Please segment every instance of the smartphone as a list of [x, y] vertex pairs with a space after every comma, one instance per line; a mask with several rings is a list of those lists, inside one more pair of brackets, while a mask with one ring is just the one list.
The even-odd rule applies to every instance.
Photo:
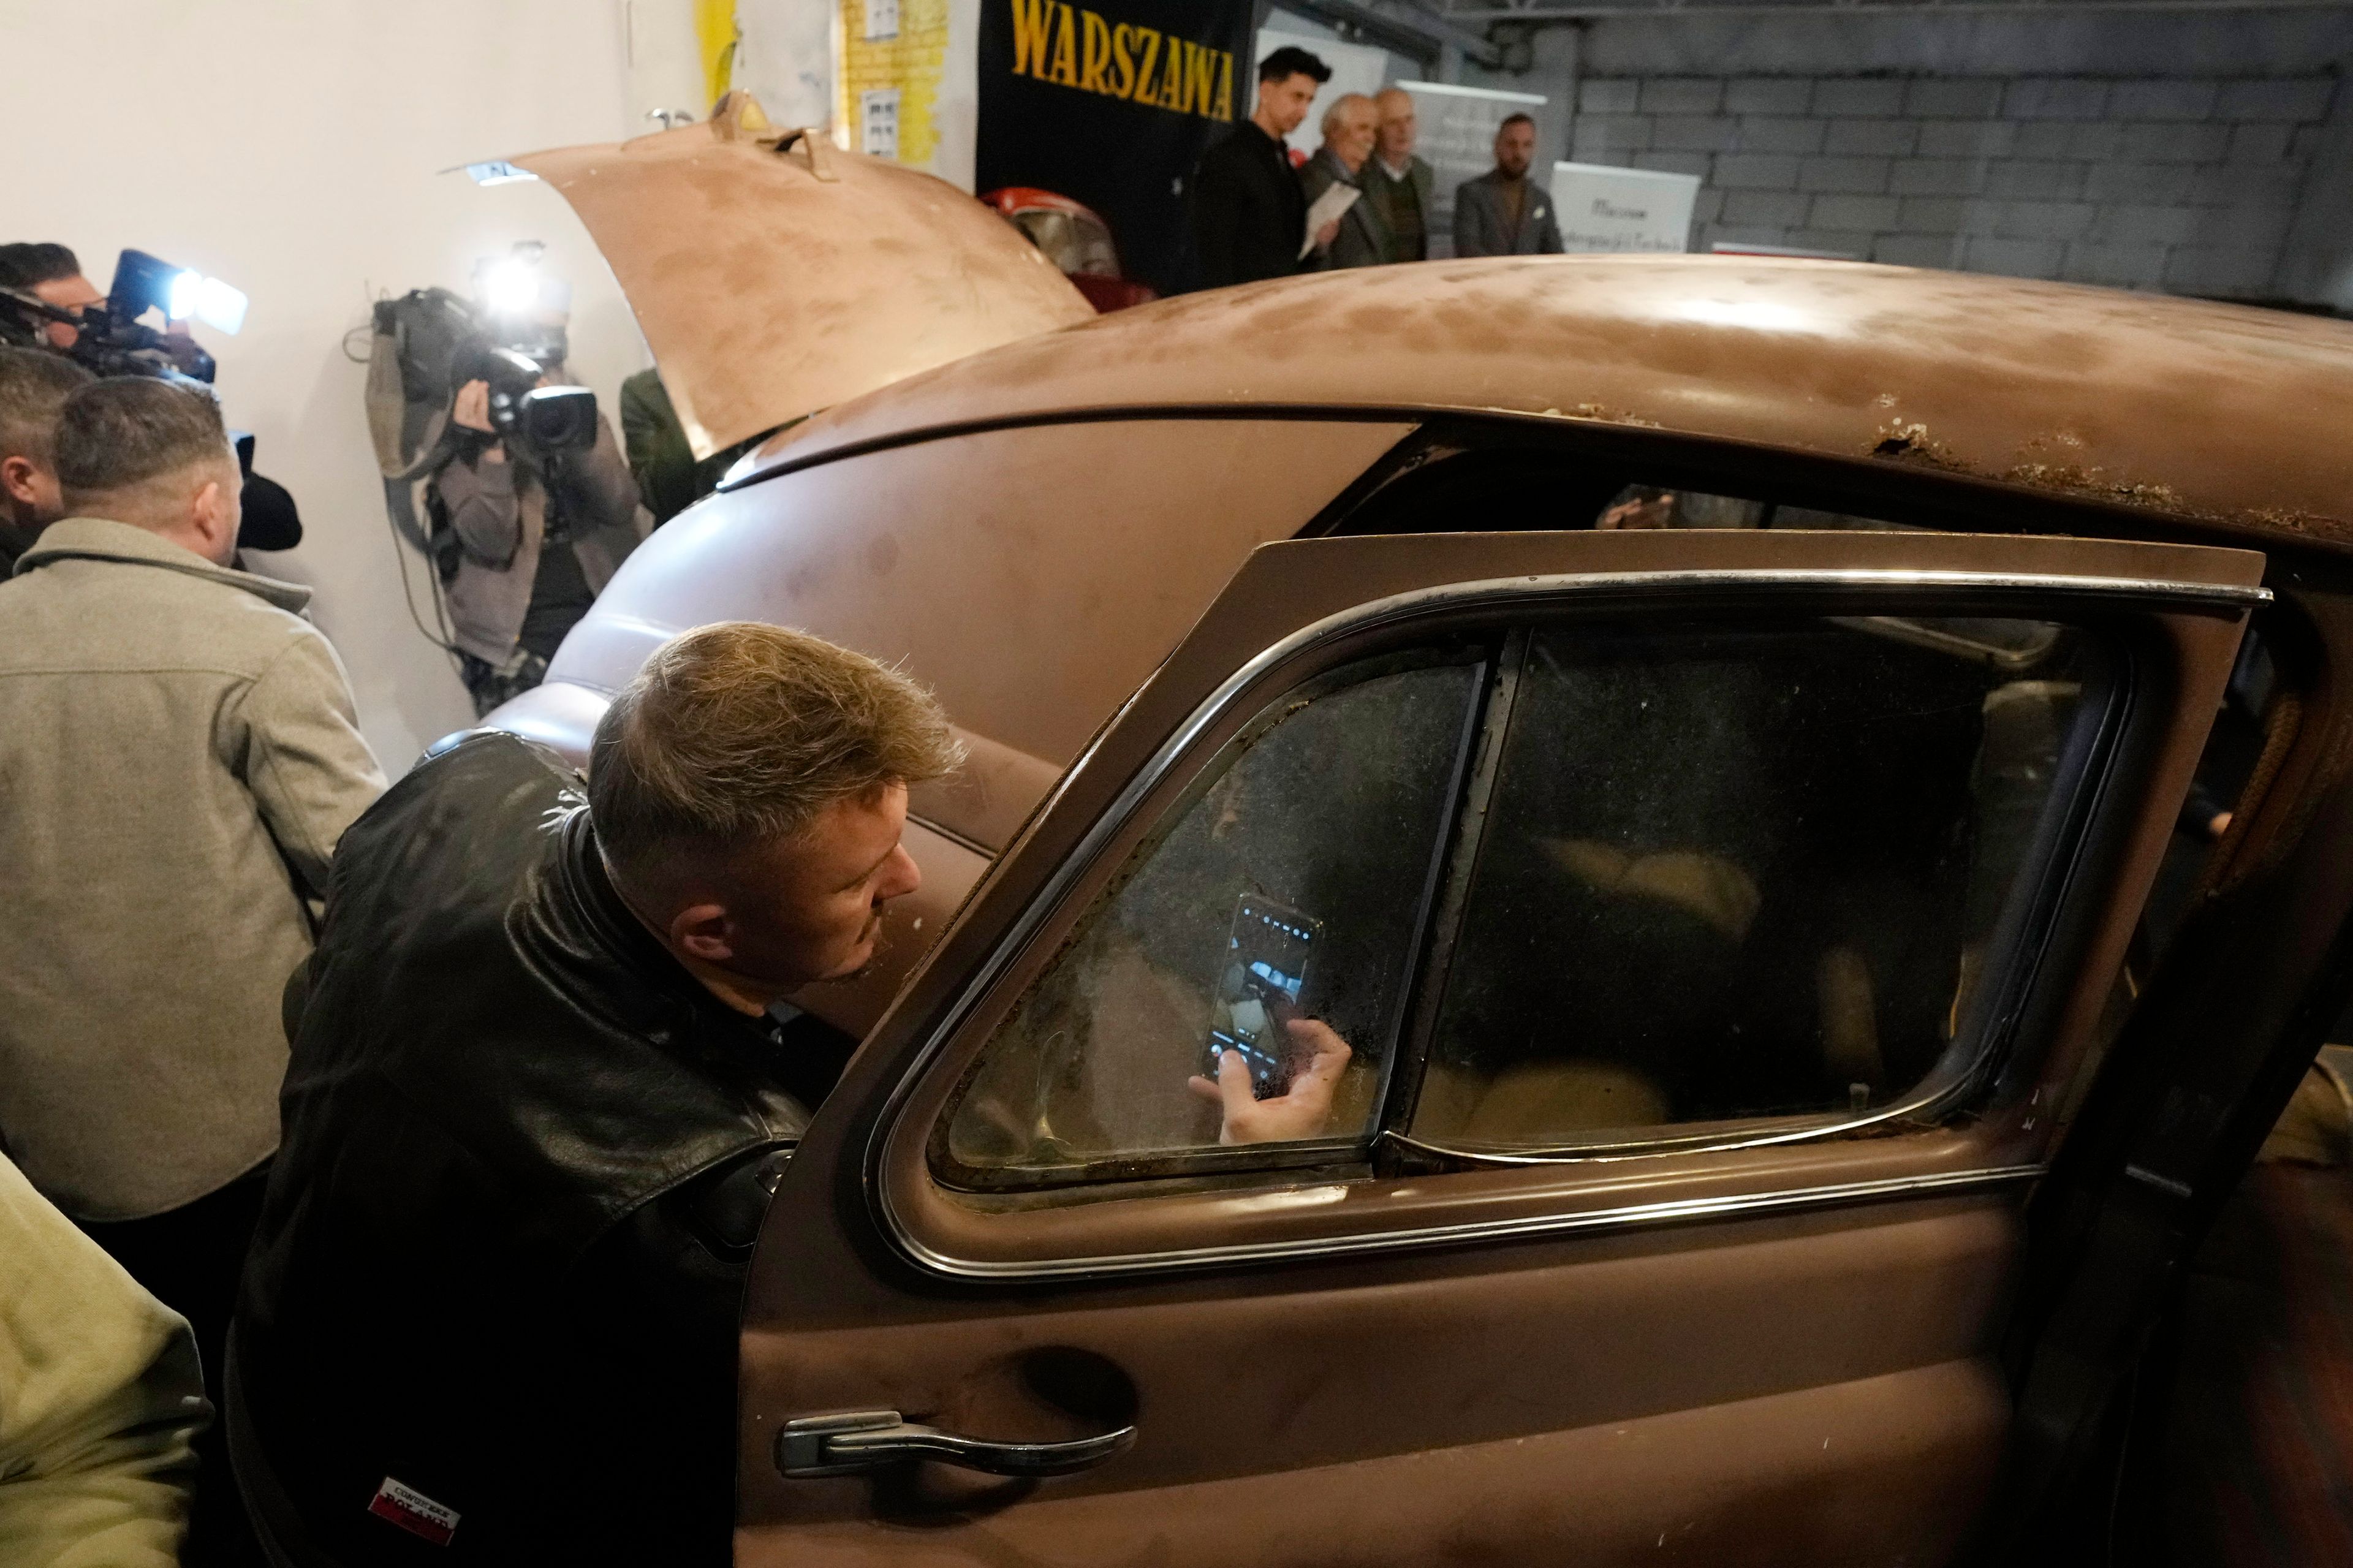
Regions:
[[1311, 959], [1323, 930], [1323, 922], [1303, 912], [1258, 894], [1246, 892], [1239, 897], [1230, 928], [1229, 948], [1213, 1002], [1205, 1049], [1205, 1075], [1215, 1080], [1224, 1051], [1239, 1051], [1249, 1067], [1256, 1096], [1262, 1099], [1285, 1093], [1292, 1073], [1292, 1044], [1285, 1024], [1302, 1016], [1298, 1004]]

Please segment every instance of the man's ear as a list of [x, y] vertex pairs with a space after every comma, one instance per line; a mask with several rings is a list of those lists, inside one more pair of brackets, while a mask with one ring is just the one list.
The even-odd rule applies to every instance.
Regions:
[[671, 916], [667, 931], [674, 949], [704, 963], [723, 966], [734, 957], [733, 942], [733, 919], [723, 905], [709, 900], [686, 907]]
[[235, 501], [218, 479], [207, 479], [190, 500], [190, 521], [195, 533], [210, 548], [207, 552], [216, 559], [224, 558], [233, 547], [237, 516]]
[[13, 455], [0, 459], [0, 495], [26, 506], [35, 505], [37, 500], [34, 485], [34, 478], [37, 470], [32, 460], [20, 455]]

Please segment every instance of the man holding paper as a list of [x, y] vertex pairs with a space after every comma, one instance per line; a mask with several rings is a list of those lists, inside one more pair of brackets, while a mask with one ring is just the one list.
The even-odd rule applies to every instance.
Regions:
[[1273, 50], [1260, 65], [1257, 97], [1252, 114], [1205, 152], [1191, 181], [1191, 210], [1202, 287], [1212, 288], [1288, 275], [1298, 270], [1313, 239], [1327, 245], [1334, 236], [1307, 226], [1307, 204], [1283, 140], [1305, 117], [1319, 87], [1330, 79], [1331, 69], [1312, 53], [1293, 45]]
[[1384, 260], [1387, 237], [1372, 205], [1363, 201], [1358, 177], [1376, 143], [1377, 116], [1373, 100], [1354, 92], [1336, 99], [1324, 116], [1322, 146], [1299, 174], [1309, 205], [1303, 232], [1300, 257], [1309, 266], [1329, 269], [1378, 264]]

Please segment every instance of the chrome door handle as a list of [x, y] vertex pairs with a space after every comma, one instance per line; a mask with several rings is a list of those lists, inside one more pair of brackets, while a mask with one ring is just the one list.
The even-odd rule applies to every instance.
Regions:
[[777, 1435], [775, 1459], [787, 1479], [806, 1479], [867, 1472], [923, 1458], [994, 1475], [1022, 1478], [1061, 1475], [1091, 1468], [1132, 1447], [1137, 1434], [1133, 1424], [1100, 1436], [1053, 1443], [996, 1442], [963, 1436], [904, 1421], [897, 1410], [870, 1410], [808, 1416], [787, 1421]]

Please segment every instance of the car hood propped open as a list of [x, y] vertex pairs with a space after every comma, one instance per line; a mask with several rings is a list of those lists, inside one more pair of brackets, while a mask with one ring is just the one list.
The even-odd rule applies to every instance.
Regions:
[[628, 299], [695, 455], [700, 458], [814, 411], [981, 350], [1094, 317], [1084, 299], [1048, 259], [994, 212], [944, 181], [886, 161], [836, 150], [820, 133], [767, 129], [756, 105], [732, 98], [714, 120], [618, 142], [548, 150], [512, 160], [556, 189], [578, 214]]

